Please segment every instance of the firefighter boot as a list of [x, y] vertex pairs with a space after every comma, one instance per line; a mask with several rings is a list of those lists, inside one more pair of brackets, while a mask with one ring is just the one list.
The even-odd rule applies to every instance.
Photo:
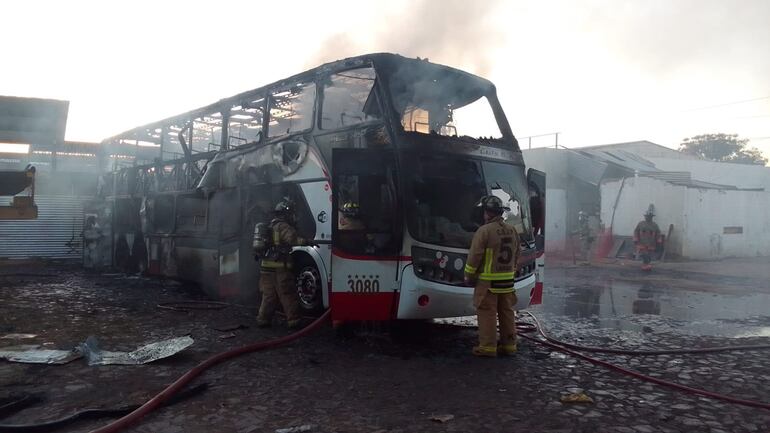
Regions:
[[472, 354], [476, 356], [483, 357], [493, 357], [493, 358], [497, 356], [497, 348], [489, 348], [485, 346], [474, 346], [472, 350]]
[[517, 343], [512, 343], [514, 344], [499, 344], [497, 347], [498, 354], [506, 356], [511, 356], [516, 354], [517, 350]]

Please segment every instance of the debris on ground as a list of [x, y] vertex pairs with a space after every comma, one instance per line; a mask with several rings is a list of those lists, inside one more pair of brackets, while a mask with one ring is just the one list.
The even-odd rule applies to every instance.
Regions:
[[91, 336], [78, 346], [78, 350], [85, 356], [90, 366], [99, 365], [136, 365], [150, 363], [173, 355], [185, 349], [195, 342], [190, 336], [179, 337], [148, 344], [138, 348], [131, 352], [116, 352], [103, 350], [99, 348], [99, 342], [95, 337]]
[[65, 350], [45, 349], [38, 345], [19, 345], [0, 348], [0, 358], [12, 362], [40, 364], [49, 364], [60, 365], [65, 364], [82, 357], [82, 355], [74, 351]]
[[305, 425], [297, 426], [288, 428], [284, 428], [275, 430], [275, 433], [296, 433], [309, 432], [313, 430], [314, 426], [312, 425], [307, 424]]
[[572, 403], [593, 404], [594, 400], [589, 396], [584, 393], [575, 393], [567, 395], [561, 397], [560, 400], [563, 403]]
[[439, 415], [432, 415], [429, 420], [440, 423], [445, 423], [455, 418], [454, 415], [450, 414], [443, 414]]

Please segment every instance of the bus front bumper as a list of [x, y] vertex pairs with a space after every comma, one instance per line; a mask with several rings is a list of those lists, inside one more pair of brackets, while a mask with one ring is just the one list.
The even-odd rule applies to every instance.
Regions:
[[[447, 285], [421, 279], [415, 275], [411, 264], [403, 270], [397, 315], [397, 319], [424, 319], [456, 317], [474, 315], [476, 311], [473, 305], [473, 287]], [[532, 274], [516, 282], [515, 285], [518, 301], [514, 308], [516, 310], [526, 309], [530, 304], [530, 300], [534, 290], [536, 277]]]

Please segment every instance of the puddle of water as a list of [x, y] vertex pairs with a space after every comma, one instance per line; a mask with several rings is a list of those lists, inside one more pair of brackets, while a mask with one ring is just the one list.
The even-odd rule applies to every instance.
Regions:
[[532, 309], [551, 317], [565, 316], [571, 320], [579, 319], [588, 321], [599, 327], [642, 332], [646, 326], [672, 328], [669, 330], [692, 335], [705, 335], [739, 337], [766, 336], [770, 333], [770, 328], [763, 326], [770, 322], [770, 293], [739, 294], [702, 292], [643, 281], [633, 282], [608, 279], [600, 282], [575, 279], [556, 275], [555, 281], [547, 285], [542, 305]]

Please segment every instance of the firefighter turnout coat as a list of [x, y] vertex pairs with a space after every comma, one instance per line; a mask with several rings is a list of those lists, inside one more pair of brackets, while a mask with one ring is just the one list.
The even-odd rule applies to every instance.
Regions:
[[520, 252], [520, 242], [518, 234], [514, 227], [504, 222], [502, 218], [498, 216], [479, 228], [473, 238], [467, 261], [464, 270], [466, 275], [472, 280], [477, 280], [475, 297], [484, 295], [487, 290], [497, 294], [513, 292], [516, 265], [518, 261]]
[[[479, 335], [479, 345], [473, 348], [473, 354], [480, 356], [497, 356], [498, 350], [505, 354], [512, 354], [516, 352], [516, 335], [514, 306], [517, 302], [514, 287], [515, 271], [519, 256], [519, 238], [516, 229], [503, 221], [502, 217], [495, 217], [488, 223], [479, 228], [473, 238], [465, 269], [466, 278], [475, 282], [473, 302], [477, 312]], [[498, 320], [500, 331], [499, 350], [497, 336], [497, 324]]]

